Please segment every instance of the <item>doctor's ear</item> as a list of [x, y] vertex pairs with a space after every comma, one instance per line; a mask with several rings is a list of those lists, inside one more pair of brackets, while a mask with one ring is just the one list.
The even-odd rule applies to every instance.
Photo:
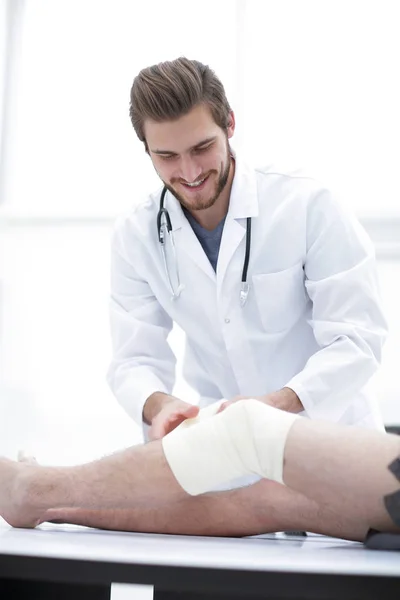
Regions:
[[228, 138], [231, 138], [233, 136], [235, 129], [235, 116], [233, 111], [231, 111], [229, 115], [227, 130], [227, 134]]

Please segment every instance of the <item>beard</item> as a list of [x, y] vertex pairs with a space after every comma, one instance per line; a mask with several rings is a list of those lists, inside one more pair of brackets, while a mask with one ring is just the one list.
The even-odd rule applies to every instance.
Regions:
[[207, 209], [213, 206], [218, 199], [225, 187], [229, 178], [232, 156], [227, 142], [226, 163], [222, 168], [219, 174], [217, 170], [210, 170], [205, 176], [207, 178], [215, 174], [218, 178], [215, 192], [211, 197], [197, 200], [194, 198], [190, 201], [186, 200], [185, 197], [177, 192], [173, 185], [163, 182], [165, 186], [174, 196], [185, 209], [194, 211]]

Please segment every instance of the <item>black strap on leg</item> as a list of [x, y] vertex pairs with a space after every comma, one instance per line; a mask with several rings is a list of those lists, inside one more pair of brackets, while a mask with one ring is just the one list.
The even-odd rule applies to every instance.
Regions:
[[[368, 533], [365, 542], [365, 547], [372, 549], [395, 550], [400, 550], [400, 534], [392, 533], [383, 533], [371, 529]], [[385, 507], [394, 524], [398, 527], [400, 527], [400, 490], [383, 497]], [[398, 481], [400, 481], [400, 457], [392, 462], [388, 467], [388, 468]]]
[[[384, 496], [384, 501], [385, 507], [389, 515], [396, 526], [400, 527], [400, 490], [399, 490], [391, 494]], [[398, 481], [400, 481], [400, 458], [397, 458], [390, 464], [388, 468]]]
[[398, 481], [400, 481], [400, 457], [396, 459], [395, 459], [388, 467], [390, 471], [391, 471]]

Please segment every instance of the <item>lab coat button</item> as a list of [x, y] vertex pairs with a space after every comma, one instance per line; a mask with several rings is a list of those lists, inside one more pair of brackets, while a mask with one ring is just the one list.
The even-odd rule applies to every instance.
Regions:
[[229, 318], [225, 318], [225, 323], [228, 324], [230, 323], [230, 319]]

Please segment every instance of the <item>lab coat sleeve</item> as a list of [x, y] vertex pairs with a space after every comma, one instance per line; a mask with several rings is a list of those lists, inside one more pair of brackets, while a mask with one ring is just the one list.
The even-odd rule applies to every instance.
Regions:
[[113, 355], [107, 376], [108, 382], [119, 403], [140, 427], [142, 423], [143, 407], [147, 399], [153, 392], [158, 391], [170, 394], [174, 385], [176, 359], [167, 341], [167, 337], [172, 328], [172, 321], [156, 299], [148, 283], [140, 276], [135, 268], [131, 257], [127, 257], [119, 231], [116, 230], [112, 244], [110, 318]]
[[358, 221], [334, 201], [328, 192], [321, 192], [308, 206], [306, 221], [305, 287], [312, 302], [312, 316], [311, 323], [315, 338], [320, 348], [308, 361], [303, 370], [286, 384], [298, 395], [309, 417], [338, 421], [352, 404], [352, 399], [370, 379], [380, 365], [382, 349], [387, 333], [387, 326], [381, 307], [373, 245]]

